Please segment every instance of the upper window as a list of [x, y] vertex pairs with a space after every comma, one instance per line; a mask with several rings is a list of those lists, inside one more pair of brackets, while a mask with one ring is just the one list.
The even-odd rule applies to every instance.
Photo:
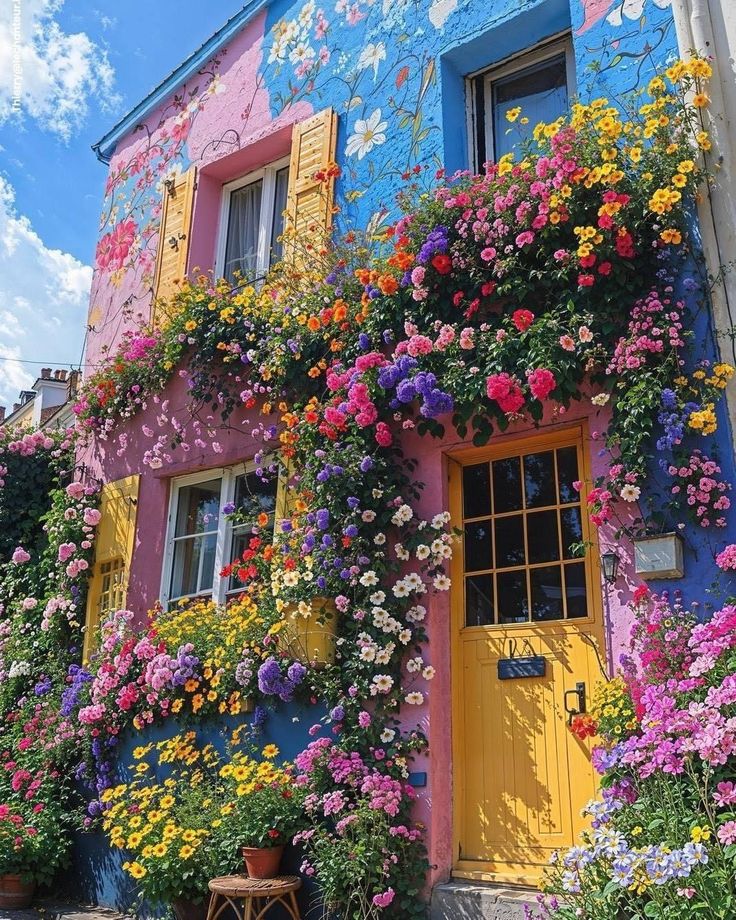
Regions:
[[239, 591], [237, 583], [220, 576], [223, 566], [242, 553], [253, 533], [273, 533], [276, 493], [276, 482], [265, 483], [251, 470], [245, 470], [241, 466], [220, 471], [215, 475], [212, 471], [179, 478], [173, 482], [162, 588], [162, 602], [167, 603], [198, 596], [211, 596], [221, 604], [229, 595]]
[[471, 111], [474, 131], [475, 168], [479, 170], [486, 161], [498, 161], [501, 156], [512, 151], [516, 145], [531, 137], [535, 126], [541, 122], [550, 123], [566, 113], [575, 87], [574, 63], [570, 39], [553, 41], [497, 66], [474, 77], [471, 83], [472, 95]]
[[281, 258], [282, 248], [279, 239], [283, 231], [283, 212], [286, 207], [289, 175], [288, 160], [283, 160], [228, 184], [223, 189], [223, 205], [218, 247], [217, 274], [223, 276], [234, 286], [243, 282], [255, 282], [266, 274], [270, 266]]

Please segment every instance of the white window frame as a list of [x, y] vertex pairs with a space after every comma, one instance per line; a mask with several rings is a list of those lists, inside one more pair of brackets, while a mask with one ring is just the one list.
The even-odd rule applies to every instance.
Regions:
[[227, 237], [232, 192], [263, 179], [259, 227], [259, 239], [256, 263], [256, 277], [261, 278], [266, 275], [270, 267], [271, 238], [273, 229], [276, 183], [276, 173], [290, 165], [290, 157], [285, 157], [264, 167], [223, 185], [222, 192], [215, 264], [216, 277], [224, 277]]
[[[246, 461], [229, 467], [215, 468], [174, 478], [171, 483], [168, 511], [165, 548], [160, 593], [160, 601], [164, 607], [181, 600], [188, 600], [211, 597], [217, 604], [224, 604], [229, 597], [239, 592], [228, 589], [229, 579], [220, 575], [222, 568], [230, 562], [234, 535], [232, 523], [222, 514], [222, 507], [235, 500], [237, 478], [255, 471], [258, 465], [253, 461]], [[220, 512], [217, 529], [206, 533], [217, 533], [215, 556], [213, 585], [211, 589], [171, 600], [169, 592], [173, 568], [176, 522], [180, 492], [185, 487], [212, 480], [221, 479], [220, 500]]]
[[561, 54], [565, 55], [567, 89], [569, 98], [573, 97], [577, 88], [576, 79], [574, 51], [570, 31], [565, 31], [549, 38], [534, 47], [525, 49], [492, 66], [468, 75], [466, 79], [466, 107], [468, 142], [468, 148], [472, 153], [472, 168], [476, 173], [484, 166], [479, 160], [477, 137], [477, 109], [476, 88], [478, 78], [482, 78], [484, 114], [485, 160], [493, 159], [494, 144], [493, 121], [493, 86], [494, 82], [525, 70]]

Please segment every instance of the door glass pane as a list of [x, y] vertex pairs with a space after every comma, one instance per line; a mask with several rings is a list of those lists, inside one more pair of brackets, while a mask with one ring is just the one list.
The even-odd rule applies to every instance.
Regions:
[[179, 489], [175, 535], [181, 536], [216, 530], [218, 526], [221, 480], [218, 478]]
[[493, 582], [493, 575], [476, 575], [465, 579], [466, 626], [492, 625], [494, 621]]
[[283, 245], [279, 238], [283, 235], [284, 223], [284, 212], [287, 202], [289, 167], [284, 167], [276, 172], [275, 181], [274, 211], [273, 216], [271, 239], [271, 251], [270, 264], [274, 264], [282, 258], [283, 250]]
[[496, 568], [504, 568], [524, 564], [525, 559], [523, 523], [523, 515], [516, 515], [511, 517], [497, 518], [495, 522], [496, 557]]
[[563, 608], [561, 570], [559, 566], [552, 566], [538, 569], [532, 569], [530, 575], [532, 603], [532, 617], [533, 621], [556, 620], [563, 618]]
[[485, 516], [491, 512], [490, 481], [490, 463], [484, 463], [463, 467], [463, 511], [465, 519]]
[[466, 572], [492, 569], [491, 524], [490, 520], [470, 523], [465, 526], [464, 538], [465, 568]]
[[526, 622], [528, 618], [528, 605], [526, 585], [526, 572], [521, 570], [516, 572], [500, 573], [496, 576], [499, 618], [499, 623], [508, 624], [518, 622]]
[[233, 285], [255, 280], [257, 276], [257, 263], [262, 193], [263, 183], [261, 179], [233, 191], [230, 195], [229, 204], [228, 223], [225, 252], [224, 277]]
[[580, 501], [579, 493], [575, 490], [573, 483], [579, 480], [578, 460], [576, 447], [568, 447], [557, 450], [557, 461], [559, 500], [561, 504]]
[[524, 480], [526, 508], [544, 507], [556, 504], [555, 474], [554, 465], [554, 455], [552, 451], [525, 455], [523, 459], [524, 467]]
[[582, 530], [581, 513], [579, 507], [570, 507], [561, 510], [562, 538], [563, 558], [575, 558], [570, 548], [574, 544], [579, 544], [582, 540]]
[[567, 612], [568, 618], [579, 618], [588, 616], [585, 570], [584, 562], [565, 565], [565, 577]]
[[498, 514], [521, 509], [522, 505], [520, 457], [513, 457], [493, 462], [493, 483], [494, 513]]
[[530, 564], [555, 561], [559, 559], [559, 540], [557, 524], [557, 510], [551, 510], [527, 515], [526, 521], [527, 525], [527, 538]]
[[190, 537], [175, 541], [171, 583], [169, 595], [171, 599], [203, 592], [211, 589], [213, 585], [217, 535], [215, 533], [202, 536]]
[[[561, 53], [557, 56], [493, 81], [491, 85], [491, 97], [494, 150], [494, 158], [496, 162], [503, 155], [509, 152], [518, 144], [532, 137], [534, 127], [540, 122], [550, 123], [565, 113], [568, 107], [567, 76], [565, 54]], [[519, 118], [512, 125], [506, 116], [509, 111], [521, 107], [522, 116], [529, 121], [523, 124]]]

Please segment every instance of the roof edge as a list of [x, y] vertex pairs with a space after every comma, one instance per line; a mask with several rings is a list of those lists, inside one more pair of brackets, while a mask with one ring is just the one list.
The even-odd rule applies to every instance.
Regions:
[[92, 148], [98, 159], [105, 164], [109, 163], [121, 138], [137, 123], [146, 118], [148, 114], [178, 87], [189, 79], [198, 69], [204, 63], [235, 35], [246, 22], [263, 7], [268, 4], [269, 0], [249, 0], [241, 10], [233, 16], [228, 21], [177, 67], [109, 130]]

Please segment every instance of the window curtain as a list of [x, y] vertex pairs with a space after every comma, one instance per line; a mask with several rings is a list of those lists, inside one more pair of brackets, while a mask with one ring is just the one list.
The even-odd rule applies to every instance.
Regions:
[[288, 184], [289, 168], [285, 167], [276, 173], [275, 183], [274, 207], [271, 240], [271, 250], [270, 265], [277, 262], [283, 257], [283, 246], [279, 238], [283, 233], [284, 227], [284, 212], [287, 206]]
[[261, 180], [249, 184], [231, 193], [225, 255], [224, 276], [231, 284], [235, 285], [245, 280], [253, 281], [257, 276], [257, 262], [261, 205], [263, 182]]

